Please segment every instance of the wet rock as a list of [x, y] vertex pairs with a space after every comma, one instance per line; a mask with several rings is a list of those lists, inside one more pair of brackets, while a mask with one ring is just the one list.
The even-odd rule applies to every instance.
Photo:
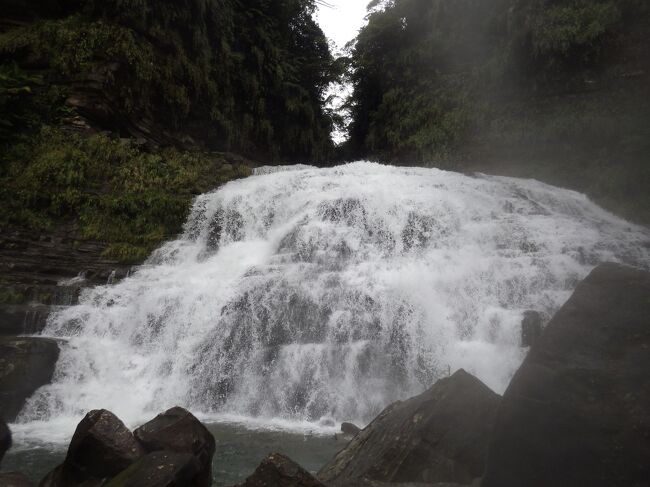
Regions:
[[0, 474], [0, 487], [33, 487], [34, 485], [32, 481], [28, 477], [23, 474], [19, 472], [4, 472]]
[[135, 461], [145, 455], [143, 447], [138, 443], [129, 429], [112, 412], [105, 410], [93, 410], [87, 414], [77, 427], [70, 444], [63, 464], [48, 475], [40, 484], [48, 486], [88, 485], [93, 485], [116, 475], [128, 467]]
[[410, 482], [417, 483], [454, 482], [467, 484], [483, 474], [487, 446], [500, 397], [474, 377], [463, 370], [459, 370], [449, 378], [440, 380], [424, 393], [405, 401], [395, 403], [388, 407], [368, 426], [353, 438], [347, 446], [319, 471], [318, 478], [330, 486], [352, 485], [361, 479], [386, 482]]
[[[39, 482], [38, 487], [57, 487], [66, 485], [63, 481], [62, 477], [63, 465], [60, 465], [51, 471]], [[95, 480], [95, 485], [100, 485], [102, 481]], [[88, 482], [89, 487], [94, 486], [93, 482]]]
[[191, 487], [203, 485], [201, 478], [203, 468], [197, 458], [190, 453], [183, 453], [164, 451], [157, 451], [149, 453], [134, 463], [121, 473], [106, 483], [103, 487]]
[[210, 486], [212, 482], [211, 468], [212, 460], [215, 450], [215, 439], [203, 424], [184, 408], [176, 407], [163, 413], [134, 431], [135, 436], [148, 452], [159, 451], [167, 451], [179, 453], [190, 453], [196, 458], [201, 468], [201, 473], [197, 475], [196, 486]]
[[535, 344], [542, 332], [542, 317], [540, 313], [536, 311], [529, 310], [524, 312], [524, 314], [521, 325], [522, 347], [529, 347]]
[[369, 479], [358, 479], [345, 483], [340, 487], [480, 487], [480, 483], [481, 479], [477, 479], [470, 484], [463, 484], [443, 482], [444, 483], [415, 483], [411, 482], [403, 483], [391, 483], [368, 480]]
[[325, 485], [307, 471], [287, 457], [277, 453], [273, 453], [264, 459], [252, 475], [242, 484], [238, 487], [325, 487]]
[[14, 421], [27, 399], [41, 386], [50, 383], [59, 354], [59, 348], [55, 340], [40, 338], [12, 337], [0, 337], [0, 416], [10, 422]]
[[346, 435], [350, 435], [354, 436], [355, 435], [361, 431], [361, 428], [360, 428], [352, 423], [346, 422], [345, 422], [341, 424], [341, 432]]
[[650, 478], [650, 335], [650, 273], [615, 264], [605, 264], [596, 268], [577, 288], [573, 295], [548, 324], [516, 374], [503, 397], [490, 446], [483, 487], [544, 487], [548, 486], [633, 487], [647, 486]]
[[0, 465], [5, 453], [10, 449], [12, 444], [11, 433], [8, 427], [0, 416]]
[[51, 307], [44, 305], [32, 305], [27, 304], [23, 305], [0, 305], [0, 335], [16, 335], [35, 334], [40, 332], [44, 329]]

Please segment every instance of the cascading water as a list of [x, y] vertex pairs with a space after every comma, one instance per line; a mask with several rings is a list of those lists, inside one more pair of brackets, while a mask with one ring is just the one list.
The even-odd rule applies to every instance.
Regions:
[[85, 290], [78, 304], [52, 315], [44, 334], [62, 338], [62, 351], [53, 384], [42, 388], [30, 400], [20, 419], [24, 423], [70, 418], [73, 425], [88, 409], [104, 407], [133, 424], [177, 403], [201, 414], [317, 422], [324, 417], [366, 422], [388, 403], [419, 392], [450, 371], [463, 367], [501, 393], [526, 352], [520, 346], [520, 324], [523, 310], [536, 309], [548, 317], [568, 298], [575, 286], [599, 261], [620, 261], [647, 268], [650, 264], [650, 232], [603, 211], [580, 194], [528, 180], [482, 176], [471, 177], [433, 169], [398, 168], [367, 163], [356, 163], [325, 170], [300, 165], [236, 181], [196, 199], [182, 236], [158, 249], [141, 269], [118, 284]]

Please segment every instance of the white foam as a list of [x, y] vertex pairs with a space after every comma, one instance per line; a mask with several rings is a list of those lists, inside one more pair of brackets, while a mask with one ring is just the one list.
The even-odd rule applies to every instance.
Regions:
[[526, 353], [519, 345], [522, 311], [535, 308], [550, 317], [568, 297], [576, 285], [599, 261], [612, 260], [648, 268], [650, 232], [606, 213], [582, 195], [529, 180], [483, 176], [473, 177], [432, 169], [399, 168], [362, 162], [328, 169], [261, 170], [256, 176], [230, 183], [196, 199], [182, 237], [163, 246], [135, 273], [118, 284], [85, 290], [79, 304], [52, 315], [44, 334], [65, 340], [53, 384], [40, 389], [28, 402], [15, 429], [19, 438], [46, 437], [53, 441], [68, 439], [80, 418], [91, 408], [108, 408], [130, 425], [137, 425], [170, 406], [182, 405], [204, 418], [305, 431], [330, 431], [321, 418], [366, 423], [386, 404], [420, 392], [440, 377], [461, 367], [478, 376], [497, 392], [502, 392]]

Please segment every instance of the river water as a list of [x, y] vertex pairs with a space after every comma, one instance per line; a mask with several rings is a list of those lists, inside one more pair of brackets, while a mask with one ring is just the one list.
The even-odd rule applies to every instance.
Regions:
[[[206, 424], [216, 438], [216, 452], [213, 458], [213, 477], [215, 486], [226, 486], [240, 483], [255, 470], [261, 460], [271, 453], [279, 452], [289, 456], [306, 469], [314, 473], [330, 459], [346, 443], [340, 435], [329, 434], [322, 431], [317, 434], [308, 430], [302, 431], [265, 428], [261, 429], [234, 423]], [[63, 443], [50, 443], [18, 438], [20, 444], [11, 451], [3, 461], [3, 471], [24, 471], [33, 481], [38, 482], [50, 471], [62, 462], [66, 453], [67, 445]]]

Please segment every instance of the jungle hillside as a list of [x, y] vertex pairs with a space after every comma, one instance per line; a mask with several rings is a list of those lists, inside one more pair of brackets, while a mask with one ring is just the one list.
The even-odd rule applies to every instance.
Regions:
[[646, 224], [650, 222], [650, 4], [644, 0], [376, 0], [370, 3], [368, 22], [349, 49], [348, 77], [355, 90], [347, 105], [351, 120], [345, 152], [346, 159], [370, 158], [401, 165], [427, 165], [455, 170], [533, 178], [586, 193], [602, 206], [632, 220]]
[[106, 244], [102, 256], [122, 263], [141, 262], [160, 242], [179, 232], [193, 197], [233, 178], [250, 175], [251, 160], [268, 163], [321, 162], [332, 160], [335, 148], [330, 136], [334, 115], [325, 109], [325, 89], [340, 75], [326, 39], [312, 17], [316, 6], [313, 0], [254, 1], [208, 0], [104, 0], [0, 1], [0, 226], [3, 230], [3, 250], [19, 248], [24, 240], [54, 234], [72, 245], [91, 238]]

